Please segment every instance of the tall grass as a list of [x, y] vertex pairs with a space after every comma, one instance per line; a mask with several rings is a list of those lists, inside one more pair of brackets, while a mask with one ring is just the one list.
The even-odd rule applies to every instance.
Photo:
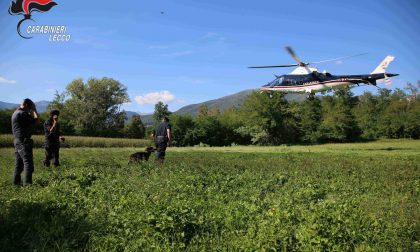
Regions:
[[42, 168], [43, 149], [34, 149], [35, 162], [34, 185], [30, 187], [15, 187], [11, 185], [14, 157], [12, 148], [0, 148], [0, 247], [2, 251], [240, 251], [420, 251], [420, 156], [413, 153], [420, 148], [420, 142], [393, 141], [362, 144], [278, 147], [186, 148], [169, 148], [166, 161], [162, 166], [150, 161], [132, 165], [127, 165], [128, 157], [136, 148], [74, 148], [61, 150], [61, 168]]
[[[104, 147], [142, 147], [149, 146], [152, 144], [152, 140], [140, 139], [111, 138], [94, 137], [76, 136], [65, 136], [65, 142], [61, 142], [61, 147]], [[0, 148], [13, 147], [13, 135], [0, 135]], [[44, 146], [44, 136], [39, 135], [35, 135], [31, 138], [34, 140], [34, 148], [40, 148]]]

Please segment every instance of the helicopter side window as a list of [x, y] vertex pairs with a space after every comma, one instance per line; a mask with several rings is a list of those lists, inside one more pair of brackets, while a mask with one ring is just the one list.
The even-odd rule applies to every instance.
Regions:
[[279, 77], [281, 78], [278, 78], [270, 83], [270, 85], [271, 87], [278, 86], [282, 84], [284, 78], [283, 77]]
[[276, 86], [277, 82], [277, 79], [276, 79], [272, 81], [266, 85], [264, 85], [268, 87], [272, 87]]

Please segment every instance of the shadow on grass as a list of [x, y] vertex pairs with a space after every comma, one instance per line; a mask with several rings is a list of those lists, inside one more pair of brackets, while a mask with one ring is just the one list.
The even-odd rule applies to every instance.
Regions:
[[372, 151], [377, 150], [383, 150], [387, 151], [400, 150], [413, 150], [410, 148], [401, 148], [388, 147], [386, 148], [369, 149], [364, 149], [367, 150], [374, 150]]
[[87, 223], [82, 216], [78, 216], [66, 208], [54, 206], [53, 204], [37, 203], [30, 203], [14, 202], [6, 209], [0, 209], [0, 247], [2, 252], [9, 251], [63, 251], [72, 250], [83, 251], [88, 250], [87, 245], [90, 231], [94, 230], [94, 227]]

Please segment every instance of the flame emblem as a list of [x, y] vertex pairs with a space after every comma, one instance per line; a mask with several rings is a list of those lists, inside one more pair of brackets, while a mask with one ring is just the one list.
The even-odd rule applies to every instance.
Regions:
[[29, 39], [33, 37], [26, 37], [21, 34], [20, 27], [23, 22], [27, 20], [31, 20], [34, 21], [31, 17], [32, 12], [36, 11], [39, 12], [46, 12], [50, 10], [53, 6], [57, 5], [57, 3], [51, 0], [14, 0], [16, 1], [12, 1], [8, 10], [10, 15], [24, 15], [24, 18], [18, 22], [17, 27], [17, 32], [22, 38]]

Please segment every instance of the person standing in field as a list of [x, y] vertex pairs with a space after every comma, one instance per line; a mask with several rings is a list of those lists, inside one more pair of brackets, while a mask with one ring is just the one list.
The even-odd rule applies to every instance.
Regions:
[[24, 170], [24, 176], [23, 185], [28, 185], [32, 184], [32, 175], [34, 170], [33, 153], [33, 141], [31, 138], [34, 125], [39, 121], [39, 115], [36, 109], [36, 107], [32, 100], [26, 98], [22, 103], [18, 109], [14, 112], [11, 119], [12, 123], [12, 130], [14, 138], [15, 156], [15, 167], [13, 179], [13, 185], [21, 185], [22, 183], [21, 174]]
[[170, 142], [171, 138], [171, 126], [170, 126], [168, 117], [165, 116], [160, 124], [157, 125], [153, 132], [154, 141], [156, 146], [156, 160], [162, 164], [165, 158], [165, 153], [166, 149]]
[[50, 163], [53, 158], [54, 160], [54, 166], [57, 167], [61, 164], [59, 162], [59, 158], [60, 140], [64, 142], [64, 138], [60, 136], [60, 125], [58, 122], [58, 117], [60, 113], [58, 110], [51, 110], [49, 119], [45, 121], [44, 125], [45, 139], [45, 152], [44, 167], [50, 167]]

